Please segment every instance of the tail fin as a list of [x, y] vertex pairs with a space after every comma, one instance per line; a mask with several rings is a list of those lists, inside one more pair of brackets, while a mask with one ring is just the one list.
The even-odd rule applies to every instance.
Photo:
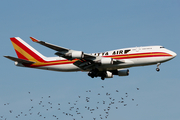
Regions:
[[44, 59], [42, 59], [46, 57], [44, 56], [28, 44], [19, 37], [14, 37], [9, 39], [11, 40], [11, 41], [18, 57], [18, 58], [30, 61], [37, 62], [44, 62]]

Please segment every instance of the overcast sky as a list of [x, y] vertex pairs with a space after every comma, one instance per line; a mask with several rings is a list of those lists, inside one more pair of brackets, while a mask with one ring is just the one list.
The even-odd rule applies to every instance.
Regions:
[[[180, 32], [180, 2], [177, 0], [137, 0], [133, 1], [107, 0], [68, 0], [64, 1], [60, 0], [38, 0], [25, 1], [23, 0], [2, 0], [0, 6], [0, 32], [1, 42], [0, 46], [1, 64], [0, 93], [0, 119], [13, 119], [22, 120], [26, 119], [37, 120], [45, 119], [78, 120], [82, 119], [89, 120], [98, 120], [102, 119], [113, 120], [171, 120], [180, 120], [180, 94], [179, 54]], [[29, 38], [31, 36], [41, 40], [64, 47], [76, 50], [81, 50], [87, 53], [100, 52], [129, 47], [156, 45], [161, 45], [177, 53], [177, 58], [160, 65], [161, 72], [156, 72], [156, 65], [130, 68], [130, 75], [125, 77], [120, 77], [116, 76], [111, 79], [106, 79], [103, 81], [99, 78], [92, 79], [84, 72], [57, 72], [33, 69], [16, 67], [13, 62], [3, 57], [5, 55], [16, 56], [14, 49], [10, 41], [9, 37], [20, 37], [29, 44], [46, 56], [54, 56], [55, 51], [32, 42]]]

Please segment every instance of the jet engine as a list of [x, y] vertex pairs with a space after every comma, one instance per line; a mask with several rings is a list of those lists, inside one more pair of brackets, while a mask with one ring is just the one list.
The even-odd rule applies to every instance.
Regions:
[[129, 74], [129, 69], [119, 69], [121, 70], [117, 70], [117, 75], [122, 76], [128, 76]]
[[104, 65], [114, 64], [113, 63], [113, 59], [111, 58], [102, 58], [101, 60], [101, 64]]
[[72, 55], [72, 58], [78, 58], [79, 59], [84, 58], [84, 53], [81, 51], [73, 51], [71, 55]]
[[72, 51], [72, 52], [64, 54], [66, 57], [71, 57], [73, 59], [77, 58], [78, 59], [84, 58], [84, 53], [81, 51]]

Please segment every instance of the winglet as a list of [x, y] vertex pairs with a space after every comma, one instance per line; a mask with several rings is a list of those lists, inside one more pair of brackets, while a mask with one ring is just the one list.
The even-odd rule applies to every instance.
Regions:
[[40, 41], [32, 37], [29, 38], [34, 42], [38, 42]]

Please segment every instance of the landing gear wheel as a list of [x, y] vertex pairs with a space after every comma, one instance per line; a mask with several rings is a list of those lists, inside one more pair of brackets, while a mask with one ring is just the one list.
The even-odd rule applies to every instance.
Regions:
[[159, 72], [160, 71], [159, 67], [161, 64], [162, 63], [157, 63], [157, 66], [156, 71]]
[[91, 78], [95, 78], [94, 77], [93, 73], [88, 73], [88, 77], [89, 75]]
[[102, 76], [101, 79], [104, 80], [106, 78]]
[[98, 75], [99, 70], [96, 68], [94, 70], [93, 68], [90, 72], [89, 70], [88, 76], [90, 76], [92, 78], [99, 76]]
[[94, 76], [92, 75], [89, 77], [94, 78]]
[[91, 73], [88, 73], [88, 76], [91, 76]]
[[156, 68], [156, 71], [159, 72], [161, 70], [158, 68]]

